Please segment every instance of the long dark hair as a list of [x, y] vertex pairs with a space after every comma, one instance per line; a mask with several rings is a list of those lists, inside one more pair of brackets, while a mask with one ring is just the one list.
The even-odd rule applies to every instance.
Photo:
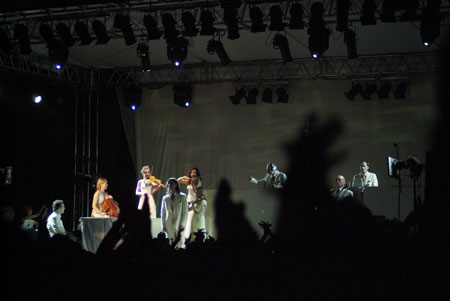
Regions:
[[167, 192], [171, 191], [170, 190], [168, 186], [169, 186], [169, 183], [173, 183], [176, 184], [176, 191], [179, 195], [180, 191], [180, 189], [177, 179], [173, 177], [172, 177], [167, 180], [166, 185], [168, 188], [167, 187]]
[[191, 168], [188, 172], [187, 177], [190, 178], [190, 175], [193, 170], [195, 170], [197, 175], [196, 177], [200, 179], [201, 181], [201, 175], [199, 169], [196, 167]]

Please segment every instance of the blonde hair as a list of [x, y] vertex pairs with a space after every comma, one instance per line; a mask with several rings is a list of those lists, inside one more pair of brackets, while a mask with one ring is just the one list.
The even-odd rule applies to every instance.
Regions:
[[96, 185], [96, 190], [100, 190], [101, 189], [101, 185], [104, 185], [102, 184], [107, 183], [107, 179], [105, 178], [98, 178]]

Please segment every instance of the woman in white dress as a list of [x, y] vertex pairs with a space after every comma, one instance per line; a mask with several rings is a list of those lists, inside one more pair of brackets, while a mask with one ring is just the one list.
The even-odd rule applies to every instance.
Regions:
[[145, 195], [149, 196], [148, 197], [148, 202], [150, 214], [150, 218], [152, 219], [156, 218], [156, 206], [155, 201], [153, 195], [155, 193], [159, 190], [161, 186], [165, 186], [153, 180], [151, 175], [150, 168], [148, 165], [142, 167], [141, 172], [143, 178], [137, 182], [136, 190], [135, 194], [140, 197], [137, 209], [142, 211], [145, 199]]
[[192, 233], [196, 233], [201, 229], [206, 232], [205, 214], [207, 206], [207, 202], [204, 193], [204, 189], [202, 185], [202, 181], [199, 169], [195, 167], [189, 171], [187, 176], [180, 177], [177, 181], [180, 183], [187, 185], [187, 189], [188, 193], [187, 199], [189, 211], [188, 216], [185, 232], [186, 241], [188, 241]]
[[106, 178], [100, 178], [97, 180], [96, 187], [96, 191], [93, 196], [91, 217], [108, 217], [108, 215], [103, 207], [103, 203], [105, 199], [112, 198], [112, 196], [107, 193], [106, 190], [108, 186], [108, 183]]

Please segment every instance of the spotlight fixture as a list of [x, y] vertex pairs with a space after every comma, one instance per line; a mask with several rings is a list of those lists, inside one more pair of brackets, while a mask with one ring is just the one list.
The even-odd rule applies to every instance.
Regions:
[[74, 45], [75, 44], [75, 40], [70, 31], [69, 27], [64, 23], [58, 23], [56, 27], [56, 31], [60, 37], [64, 42], [64, 44], [68, 47], [70, 47]]
[[349, 7], [350, 5], [349, 0], [337, 0], [336, 5], [337, 22], [336, 27], [336, 31], [342, 32], [346, 32], [348, 29], [349, 11]]
[[143, 23], [147, 31], [148, 35], [148, 40], [159, 40], [162, 35], [162, 30], [161, 32], [158, 28], [158, 24], [157, 22], [151, 15], [147, 14], [148, 15], [145, 15], [143, 19]]
[[312, 4], [310, 11], [311, 13], [311, 17], [309, 21], [309, 27], [307, 31], [309, 36], [308, 43], [308, 47], [313, 58], [316, 59], [322, 56], [323, 53], [328, 49], [329, 45], [329, 37], [331, 33], [329, 29], [325, 27], [325, 22], [323, 18], [323, 15], [325, 11], [323, 6], [320, 2], [316, 2]]
[[290, 18], [289, 29], [304, 29], [305, 24], [303, 20], [303, 15], [304, 13], [302, 5], [299, 3], [293, 3], [290, 9]]
[[395, 100], [396, 99], [403, 99], [405, 98], [405, 94], [407, 86], [406, 82], [402, 81], [403, 82], [400, 82], [394, 90], [393, 92]]
[[164, 29], [164, 36], [166, 40], [166, 44], [170, 44], [174, 42], [177, 38], [179, 32], [176, 28], [176, 22], [172, 15], [168, 13], [164, 13], [162, 17], [162, 22]]
[[228, 39], [233, 40], [237, 39], [240, 37], [238, 24], [237, 9], [235, 8], [230, 7], [226, 7], [224, 10], [224, 23], [225, 23], [227, 27], [228, 35], [227, 34]]
[[31, 53], [32, 51], [30, 46], [30, 42], [28, 34], [28, 30], [26, 26], [22, 24], [18, 23], [17, 23], [14, 28], [14, 38], [18, 39], [20, 49], [20, 53], [23, 55], [27, 55]]
[[270, 21], [269, 30], [272, 31], [284, 31], [285, 24], [283, 22], [283, 13], [280, 6], [278, 5], [273, 5], [270, 9], [269, 13]]
[[377, 87], [375, 83], [368, 83], [365, 88], [365, 89], [361, 91], [361, 95], [364, 100], [370, 100], [373, 93], [375, 93], [377, 89]]
[[427, 7], [423, 11], [421, 17], [420, 32], [422, 41], [425, 46], [429, 46], [433, 44], [440, 34], [441, 19], [444, 18], [440, 14], [440, 1], [434, 2], [429, 1]]
[[251, 32], [255, 33], [260, 32], [265, 32], [266, 28], [266, 24], [264, 24], [263, 19], [264, 16], [260, 8], [256, 6], [252, 6], [249, 11], [249, 15], [251, 20]]
[[175, 104], [183, 108], [185, 108], [190, 107], [192, 99], [192, 86], [178, 85], [177, 86], [173, 86], [173, 100]]
[[290, 52], [289, 45], [288, 41], [286, 37], [280, 34], [276, 34], [273, 41], [273, 47], [280, 50], [283, 60], [285, 63], [288, 62], [292, 62], [292, 57]]
[[142, 99], [141, 100], [142, 90], [140, 87], [134, 86], [128, 86], [123, 89], [124, 103], [124, 105], [130, 109], [130, 110], [135, 111], [140, 107]]
[[182, 13], [182, 20], [184, 28], [183, 36], [194, 37], [192, 36], [197, 36], [197, 35], [199, 31], [196, 26], [196, 21], [194, 17], [191, 12], [187, 11], [186, 11]]
[[79, 21], [77, 21], [74, 26], [74, 29], [78, 36], [80, 40], [80, 46], [89, 45], [93, 40], [86, 26], [83, 22]]
[[246, 93], [244, 88], [241, 88], [234, 93], [236, 94], [229, 97], [229, 98], [231, 102], [233, 105], [237, 105], [240, 104], [241, 100], [245, 97], [245, 93]]
[[188, 48], [187, 50], [188, 43], [188, 40], [184, 38], [179, 37], [171, 43], [167, 45], [167, 56], [174, 66], [177, 67], [181, 66], [182, 63], [187, 57]]
[[151, 67], [148, 50], [148, 47], [146, 43], [140, 42], [137, 46], [137, 56], [140, 58], [142, 71], [145, 72], [149, 72], [151, 71]]
[[356, 100], [354, 99], [360, 92], [361, 94], [362, 89], [362, 85], [358, 83], [354, 83], [353, 82], [352, 87], [349, 91], [345, 92], [344, 93], [347, 99], [351, 101], [352, 101]]
[[92, 24], [92, 28], [97, 38], [96, 46], [97, 45], [107, 44], [111, 38], [107, 35], [105, 26], [102, 22], [98, 20], [94, 20]]
[[375, 14], [377, 7], [374, 1], [375, 0], [365, 0], [362, 7], [362, 14], [360, 18], [362, 26], [363, 25], [376, 25], [376, 19]]
[[54, 64], [55, 68], [59, 70], [67, 63], [68, 59], [68, 55], [69, 51], [68, 48], [62, 40], [55, 40], [55, 45], [52, 45], [54, 46], [48, 48], [49, 52], [49, 61]]
[[382, 11], [380, 15], [380, 19], [383, 23], [384, 22], [392, 23], [397, 21], [396, 19], [395, 12], [396, 2], [391, 0], [383, 0], [382, 7]]
[[259, 93], [258, 88], [251, 88], [248, 93], [249, 94], [245, 97], [246, 101], [246, 104], [249, 105], [256, 105], [256, 99]]
[[214, 35], [214, 34], [216, 31], [213, 24], [214, 23], [214, 19], [212, 13], [208, 10], [204, 10], [201, 12], [200, 19], [201, 28], [200, 31], [200, 35]]
[[269, 87], [268, 87], [263, 90], [262, 96], [261, 98], [262, 102], [267, 103], [272, 103], [273, 99], [273, 92], [271, 88]]
[[9, 39], [7, 32], [0, 28], [0, 48], [2, 52], [6, 54], [10, 54], [12, 49], [12, 45]]
[[134, 34], [131, 24], [129, 16], [126, 16], [122, 14], [116, 14], [114, 18], [114, 27], [122, 32], [125, 42], [127, 46], [135, 44], [137, 41]]
[[389, 83], [384, 83], [377, 91], [378, 98], [381, 99], [387, 99], [389, 98], [389, 94], [391, 90], [391, 84]]
[[52, 29], [49, 25], [45, 23], [41, 23], [40, 27], [39, 28], [39, 32], [42, 37], [46, 43], [48, 48], [54, 48], [56, 44], [56, 39], [53, 33]]
[[347, 49], [348, 59], [353, 59], [357, 58], [357, 53], [356, 36], [355, 32], [351, 30], [347, 30], [344, 35], [344, 42], [347, 46]]
[[280, 103], [284, 103], [284, 104], [288, 103], [289, 97], [285, 88], [283, 87], [278, 87], [276, 91], [277, 97], [277, 102]]
[[208, 43], [207, 48], [207, 53], [211, 55], [215, 53], [217, 54], [223, 65], [227, 65], [231, 63], [231, 60], [225, 50], [223, 46], [222, 42], [214, 40], [210, 40]]

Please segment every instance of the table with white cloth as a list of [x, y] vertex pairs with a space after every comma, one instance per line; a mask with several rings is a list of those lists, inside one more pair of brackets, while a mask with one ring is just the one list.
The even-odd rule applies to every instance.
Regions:
[[95, 254], [102, 241], [108, 232], [112, 227], [113, 223], [118, 219], [116, 218], [102, 217], [97, 218], [95, 217], [81, 217], [80, 220], [81, 224], [82, 240], [82, 245], [84, 249]]

